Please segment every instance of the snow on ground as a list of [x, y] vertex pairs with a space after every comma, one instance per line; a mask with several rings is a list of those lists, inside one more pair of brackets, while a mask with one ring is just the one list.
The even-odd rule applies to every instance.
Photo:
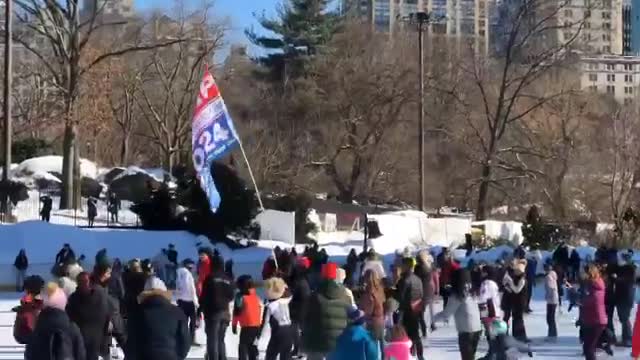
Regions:
[[[536, 289], [536, 299], [533, 303], [533, 313], [525, 317], [525, 322], [527, 333], [532, 340], [532, 349], [534, 353], [534, 359], [544, 360], [571, 359], [583, 359], [577, 337], [577, 329], [574, 324], [577, 311], [573, 310], [571, 314], [566, 313], [566, 303], [564, 314], [558, 314], [557, 318], [559, 334], [558, 342], [554, 344], [547, 344], [542, 342], [546, 335], [545, 304], [542, 300], [542, 288], [541, 283]], [[0, 294], [0, 360], [23, 360], [24, 347], [15, 343], [12, 334], [12, 326], [15, 315], [10, 309], [18, 303], [19, 295], [11, 293]], [[452, 318], [449, 325], [438, 324], [438, 329], [429, 335], [428, 339], [424, 341], [425, 345], [425, 359], [430, 360], [456, 360], [460, 358], [457, 345], [457, 335]], [[229, 328], [225, 340], [228, 356], [233, 359], [237, 359], [238, 336], [233, 334]], [[619, 360], [630, 358], [630, 349], [616, 347], [614, 357], [609, 357], [603, 353], [599, 354], [598, 359]], [[205, 347], [193, 347], [187, 359], [203, 359]], [[259, 347], [261, 351], [260, 358], [264, 358], [268, 337], [268, 327], [267, 332], [261, 339]], [[483, 356], [487, 349], [486, 341], [483, 335], [476, 358]], [[207, 342], [203, 329], [198, 329], [197, 340], [203, 344]], [[620, 334], [620, 327], [616, 322], [616, 334]], [[439, 302], [436, 306], [437, 311], [442, 307]], [[521, 359], [528, 359], [525, 354]]]
[[[40, 172], [54, 172], [62, 174], [63, 162], [62, 156], [53, 155], [44, 156], [28, 159], [19, 164], [13, 171], [14, 176], [28, 176]], [[81, 175], [82, 177], [96, 178], [98, 173], [97, 166], [92, 162], [86, 159], [80, 159]]]
[[[138, 216], [129, 209], [132, 203], [127, 201], [121, 201], [122, 208], [119, 213], [119, 221], [115, 223], [108, 221], [107, 201], [98, 200], [97, 205], [98, 216], [95, 220], [95, 226], [104, 226], [108, 225], [115, 226], [133, 226], [138, 225]], [[57, 210], [60, 198], [57, 196], [52, 196], [53, 204], [53, 209], [51, 215], [51, 223], [58, 224], [81, 226], [88, 226], [86, 199], [84, 199], [83, 209], [77, 211], [73, 210]], [[40, 218], [40, 196], [45, 194], [35, 190], [29, 190], [29, 199], [18, 203], [13, 212], [19, 222], [31, 221]]]
[[166, 178], [171, 178], [171, 175], [162, 168], [145, 168], [145, 169], [135, 166], [130, 166], [125, 169], [123, 167], [123, 172], [113, 179], [114, 181], [123, 177], [133, 175], [140, 174], [144, 174], [150, 177], [159, 182], [164, 182]]

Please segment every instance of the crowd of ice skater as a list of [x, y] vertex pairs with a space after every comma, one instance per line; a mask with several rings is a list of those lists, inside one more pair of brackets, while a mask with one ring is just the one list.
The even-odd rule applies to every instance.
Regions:
[[[27, 255], [23, 250], [16, 258], [17, 285], [25, 294], [15, 308], [14, 339], [25, 346], [25, 360], [94, 360], [115, 358], [119, 346], [127, 360], [184, 360], [193, 346], [200, 347], [196, 340], [196, 329], [203, 326], [206, 334], [206, 359], [227, 360], [225, 338], [229, 325], [233, 334], [239, 334], [238, 360], [257, 360], [259, 339], [269, 337], [265, 360], [301, 358], [312, 360], [395, 360], [424, 359], [423, 339], [453, 316], [461, 360], [504, 360], [532, 356], [535, 350], [527, 336], [525, 323], [541, 257], [539, 252], [527, 252], [520, 246], [494, 263], [466, 261], [461, 265], [446, 248], [439, 252], [424, 250], [414, 253], [405, 249], [387, 267], [373, 248], [358, 254], [353, 249], [343, 265], [332, 262], [326, 252], [316, 246], [306, 248], [303, 253], [275, 248], [272, 256], [265, 260], [260, 280], [247, 275], [234, 276], [233, 261], [208, 248], [199, 249], [199, 259], [185, 259], [178, 263], [178, 254], [172, 244], [153, 259], [134, 259], [124, 264], [118, 259], [111, 260], [104, 249], [96, 254], [93, 269], [87, 272], [68, 244], [57, 254], [53, 270], [54, 281], [46, 283], [39, 275], [25, 276], [29, 268]], [[593, 258], [580, 259], [579, 253], [562, 244], [544, 264], [544, 280], [536, 282], [544, 287], [549, 342], [557, 342], [556, 312], [561, 312], [564, 295], [569, 301], [568, 311], [578, 312], [576, 324], [585, 360], [596, 359], [596, 352], [611, 353], [630, 346], [633, 360], [640, 357], [640, 320], [632, 327], [630, 318], [633, 305], [637, 303], [635, 266], [632, 261], [632, 253], [600, 248]], [[615, 312], [623, 328], [618, 340], [614, 331]], [[489, 348], [485, 354], [477, 354], [479, 342], [486, 339]], [[434, 305], [441, 298], [444, 309], [436, 314]]]

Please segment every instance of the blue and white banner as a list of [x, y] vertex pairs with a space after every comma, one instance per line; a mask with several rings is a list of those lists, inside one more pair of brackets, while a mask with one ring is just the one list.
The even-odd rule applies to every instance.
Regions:
[[206, 70], [200, 87], [192, 124], [192, 143], [194, 168], [197, 172], [201, 186], [206, 193], [212, 210], [214, 211], [219, 207], [221, 199], [211, 175], [211, 162], [224, 156], [238, 144], [238, 137], [229, 113], [220, 94], [219, 90], [211, 73]]

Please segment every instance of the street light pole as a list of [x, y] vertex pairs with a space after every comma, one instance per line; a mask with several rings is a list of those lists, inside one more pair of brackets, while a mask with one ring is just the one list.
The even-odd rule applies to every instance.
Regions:
[[2, 208], [6, 220], [11, 213], [11, 203], [9, 199], [8, 187], [9, 175], [11, 164], [12, 125], [11, 110], [12, 69], [12, 5], [12, 0], [5, 0], [5, 35], [4, 39], [5, 43], [4, 82], [4, 91], [3, 95], [4, 101], [4, 129], [3, 133], [4, 145], [4, 158], [3, 175], [2, 180], [4, 184], [4, 193], [2, 197]]
[[424, 48], [423, 33], [426, 29], [427, 22], [429, 18], [427, 14], [425, 22], [419, 20], [418, 25], [419, 69], [419, 97], [420, 95], [419, 103], [419, 174], [420, 180], [419, 203], [419, 207], [421, 211], [426, 211], [425, 176], [425, 134], [424, 130], [425, 124], [424, 114], [425, 116], [424, 91]]

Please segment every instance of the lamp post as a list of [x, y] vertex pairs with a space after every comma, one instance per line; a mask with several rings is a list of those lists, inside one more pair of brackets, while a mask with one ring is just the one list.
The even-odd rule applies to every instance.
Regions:
[[11, 213], [11, 203], [9, 199], [8, 189], [9, 175], [11, 164], [12, 125], [11, 112], [12, 67], [12, 4], [12, 0], [5, 0], [5, 25], [4, 39], [5, 43], [4, 80], [4, 90], [3, 94], [4, 102], [3, 106], [4, 114], [4, 127], [3, 132], [4, 146], [3, 150], [4, 160], [2, 181], [4, 185], [4, 193], [2, 196], [2, 210], [6, 219], [8, 219]]
[[419, 123], [418, 127], [419, 135], [419, 192], [419, 207], [422, 212], [426, 209], [425, 192], [425, 130], [425, 121], [424, 117], [425, 113], [424, 94], [424, 50], [423, 33], [434, 20], [432, 13], [422, 12], [416, 12], [402, 18], [404, 21], [416, 26], [418, 35], [418, 42], [419, 86]]

